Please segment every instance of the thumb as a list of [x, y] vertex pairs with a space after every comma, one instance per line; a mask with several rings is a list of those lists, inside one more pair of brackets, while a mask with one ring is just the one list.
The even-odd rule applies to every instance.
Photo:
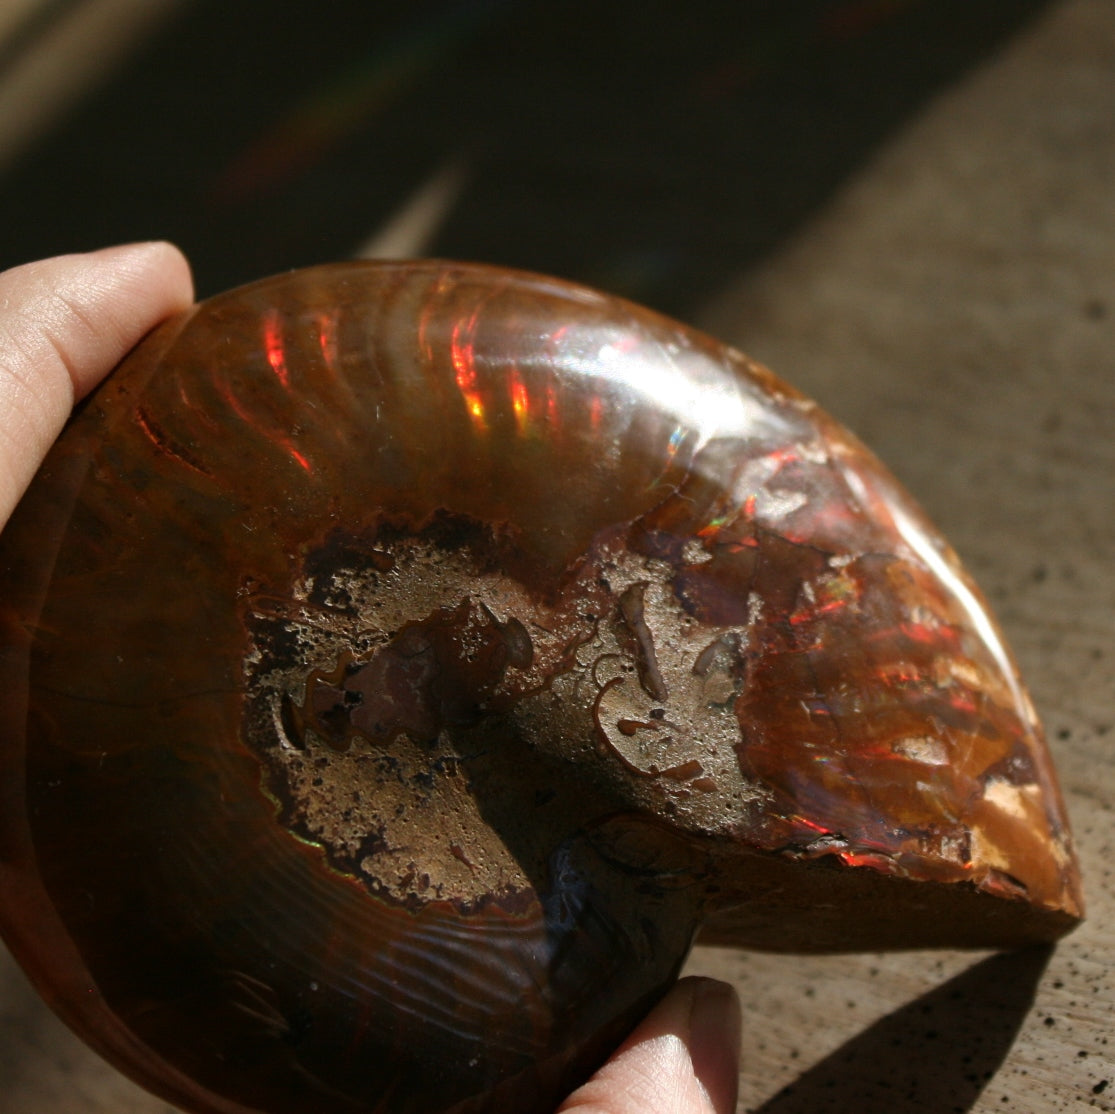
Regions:
[[57, 437], [74, 403], [106, 375], [148, 331], [166, 317], [190, 304], [193, 292], [188, 265], [180, 252], [169, 244], [151, 243], [115, 247], [87, 254], [63, 256], [10, 269], [0, 274], [0, 524], [6, 521], [53, 440]]
[[729, 985], [705, 978], [688, 978], [679, 982], [596, 1074], [562, 1104], [558, 1114], [734, 1114], [737, 1094], [741, 1018], [738, 996]]

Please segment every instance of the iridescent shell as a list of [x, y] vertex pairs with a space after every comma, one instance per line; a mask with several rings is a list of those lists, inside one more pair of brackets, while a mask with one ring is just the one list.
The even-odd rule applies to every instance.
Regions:
[[64, 1018], [125, 1072], [182, 1107], [211, 1114], [546, 1110], [598, 1063], [676, 976], [693, 936], [745, 947], [816, 950], [934, 945], [1010, 946], [1057, 937], [1080, 917], [1079, 880], [1051, 763], [1032, 709], [994, 622], [950, 549], [866, 449], [809, 401], [740, 354], [654, 313], [554, 280], [464, 265], [352, 263], [276, 277], [213, 299], [152, 334], [73, 420], [0, 542], [4, 645], [0, 683], [0, 924], [15, 953]]

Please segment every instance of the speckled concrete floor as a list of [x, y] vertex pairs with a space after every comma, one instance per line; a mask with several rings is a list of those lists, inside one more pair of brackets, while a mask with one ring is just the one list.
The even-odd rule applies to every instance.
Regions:
[[986, 1111], [1115, 1110], [1115, 888], [1112, 881], [1115, 791], [1115, 6], [1106, 0], [1072, 0], [1059, 5], [1000, 56], [942, 95], [770, 263], [742, 278], [705, 312], [703, 324], [775, 367], [857, 430], [922, 500], [990, 597], [1016, 651], [1051, 738], [1083, 860], [1090, 919], [1050, 957], [974, 959], [959, 954], [810, 959], [698, 953], [693, 969], [733, 977], [747, 1002], [741, 1109], [769, 1114]]
[[[983, 1111], [1115, 1110], [1115, 947], [1108, 926], [1115, 904], [1110, 868], [1115, 777], [1115, 272], [1115, 5], [1109, 0], [1063, 0], [974, 71], [941, 92], [766, 261], [722, 282], [696, 314], [698, 321], [764, 361], [826, 405], [868, 441], [919, 497], [965, 559], [998, 611], [1049, 729], [1084, 862], [1090, 920], [1051, 955], [975, 956], [948, 953], [803, 959], [698, 951], [691, 968], [733, 979], [744, 995], [745, 1023], [741, 1110], [786, 1114]], [[86, 1051], [55, 1022], [6, 959], [0, 967], [0, 1114], [166, 1114], [169, 1107], [138, 1092]]]

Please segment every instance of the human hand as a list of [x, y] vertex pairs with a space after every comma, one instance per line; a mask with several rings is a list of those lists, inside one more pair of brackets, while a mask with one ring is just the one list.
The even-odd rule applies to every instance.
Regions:
[[5, 523], [68, 417], [74, 403], [88, 393], [148, 331], [162, 320], [192, 303], [193, 291], [188, 264], [177, 248], [165, 243], [143, 243], [110, 248], [87, 254], [62, 256], [13, 268], [0, 274], [0, 527]]
[[598, 1072], [562, 1104], [557, 1114], [734, 1114], [736, 1107], [741, 1018], [738, 996], [730, 986], [707, 978], [688, 978], [681, 980], [636, 1029]]
[[[70, 255], [17, 267], [0, 274], [0, 526], [6, 521], [76, 402], [98, 384], [136, 343], [162, 319], [191, 304], [192, 285], [187, 262], [176, 248], [160, 242], [117, 247], [82, 255]], [[740, 1021], [739, 1000], [729, 986], [707, 979], [690, 978], [680, 981], [619, 1048], [606, 1064], [561, 1105], [559, 1114], [734, 1114], [736, 1098]]]

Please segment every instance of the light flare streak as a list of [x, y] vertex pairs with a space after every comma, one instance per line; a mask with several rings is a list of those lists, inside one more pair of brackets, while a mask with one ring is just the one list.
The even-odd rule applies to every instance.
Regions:
[[509, 378], [509, 387], [512, 406], [519, 432], [524, 433], [527, 429], [530, 417], [530, 398], [521, 376], [517, 369], [512, 369]]
[[277, 309], [272, 309], [263, 317], [263, 340], [266, 357], [270, 367], [284, 389], [290, 390], [290, 377], [287, 365], [281, 321]]
[[214, 378], [214, 384], [218, 393], [224, 402], [245, 425], [254, 430], [269, 441], [281, 447], [296, 464], [309, 474], [313, 474], [313, 467], [308, 458], [296, 448], [292, 439], [288, 436], [276, 430], [265, 430], [260, 423], [244, 406], [227, 380]]
[[474, 335], [479, 309], [468, 318], [455, 322], [450, 337], [450, 361], [454, 371], [455, 382], [462, 396], [466, 409], [478, 431], [484, 431], [487, 427], [485, 409], [482, 396], [478, 388]]
[[318, 343], [325, 366], [333, 377], [337, 376], [338, 350], [339, 310], [335, 309], [318, 314], [316, 319]]

